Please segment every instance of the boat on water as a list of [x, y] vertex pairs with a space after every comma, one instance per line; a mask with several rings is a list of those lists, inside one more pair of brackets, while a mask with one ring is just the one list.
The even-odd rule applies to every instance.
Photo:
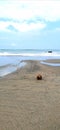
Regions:
[[51, 49], [50, 51], [49, 49], [48, 53], [52, 53]]

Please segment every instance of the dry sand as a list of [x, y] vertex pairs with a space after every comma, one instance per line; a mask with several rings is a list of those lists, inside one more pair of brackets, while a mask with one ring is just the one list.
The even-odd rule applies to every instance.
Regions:
[[[0, 79], [0, 130], [60, 130], [60, 67], [53, 67], [45, 65], [40, 64], [39, 61], [34, 61], [30, 60], [32, 61], [25, 61], [27, 64], [19, 70], [11, 74], [4, 77], [5, 78]], [[43, 79], [41, 80], [36, 80], [36, 75], [40, 73], [41, 75], [42, 73]], [[57, 59], [56, 61], [55, 59], [54, 61], [58, 63]], [[59, 61], [60, 63], [60, 60]]]

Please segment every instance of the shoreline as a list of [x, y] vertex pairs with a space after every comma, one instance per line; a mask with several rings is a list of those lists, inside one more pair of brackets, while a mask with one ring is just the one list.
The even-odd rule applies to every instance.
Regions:
[[2, 66], [0, 66], [0, 79], [2, 76], [2, 78], [7, 75], [13, 73], [17, 71], [17, 69], [19, 69], [25, 66], [28, 61], [40, 61], [40, 64], [44, 65], [43, 64], [47, 66], [58, 67], [60, 67], [60, 59], [49, 59], [47, 60], [22, 60], [16, 65], [10, 64]]
[[17, 69], [22, 67], [26, 64], [23, 62], [22, 64], [21, 60], [17, 65], [10, 64], [2, 66], [0, 66], [0, 78], [12, 73], [15, 73], [13, 72], [17, 71]]

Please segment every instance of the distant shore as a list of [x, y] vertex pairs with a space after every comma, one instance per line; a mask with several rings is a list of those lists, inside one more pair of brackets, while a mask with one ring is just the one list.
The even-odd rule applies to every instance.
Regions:
[[[56, 67], [57, 66], [51, 66], [45, 65], [40, 63], [40, 61], [34, 60], [23, 60], [22, 62], [26, 63], [25, 65], [20, 68], [17, 69], [17, 71], [7, 75], [0, 79], [0, 129], [3, 130], [60, 130], [60, 66]], [[53, 60], [47, 60], [44, 62], [55, 63], [60, 63], [60, 60], [55, 60], [55, 59]], [[43, 79], [38, 81], [36, 78], [37, 74], [41, 74]]]

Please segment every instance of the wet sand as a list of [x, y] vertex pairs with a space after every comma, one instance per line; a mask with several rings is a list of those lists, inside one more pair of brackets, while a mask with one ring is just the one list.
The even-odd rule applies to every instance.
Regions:
[[[19, 69], [15, 72], [4, 77], [0, 79], [0, 130], [60, 130], [60, 67], [54, 67], [46, 65], [40, 64], [40, 62], [39, 61], [35, 61], [29, 60], [31, 61], [25, 61], [27, 64], [23, 67]], [[36, 80], [36, 76], [37, 74], [41, 74], [43, 78], [42, 80]], [[51, 61], [49, 60], [48, 62], [60, 63], [60, 60], [55, 60]]]

